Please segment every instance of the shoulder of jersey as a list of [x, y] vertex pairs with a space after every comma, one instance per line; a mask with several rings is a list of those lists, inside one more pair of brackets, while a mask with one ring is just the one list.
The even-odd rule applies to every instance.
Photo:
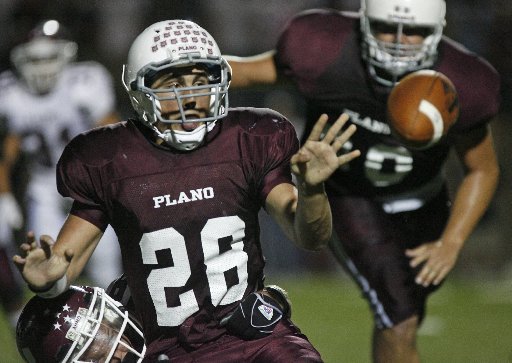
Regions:
[[107, 159], [111, 159], [112, 155], [116, 154], [116, 150], [127, 145], [133, 145], [134, 129], [127, 120], [114, 124], [93, 128], [78, 135], [73, 138], [68, 145], [68, 149], [72, 150], [74, 154], [79, 155], [83, 159], [88, 159], [87, 163], [96, 164], [95, 160], [101, 162]]
[[64, 69], [63, 76], [70, 80], [79, 81], [88, 80], [93, 79], [98, 77], [101, 78], [107, 77], [110, 78], [111, 76], [108, 70], [101, 64], [97, 62], [93, 61], [86, 61], [82, 62], [75, 62], [70, 64]]
[[325, 8], [323, 9], [311, 9], [305, 10], [299, 13], [293, 18], [294, 20], [301, 19], [307, 20], [317, 18], [317, 17], [324, 18], [330, 17], [331, 18], [340, 18], [359, 19], [359, 13], [352, 11], [341, 11], [333, 9]]
[[10, 70], [6, 70], [1, 73], [0, 74], [0, 89], [2, 90], [1, 94], [2, 93], [8, 92], [8, 90], [18, 85], [20, 81], [19, 80], [14, 73]]
[[488, 120], [498, 113], [501, 101], [500, 88], [501, 83], [499, 74], [491, 64], [486, 60], [457, 42], [444, 36], [440, 49], [441, 58], [436, 69], [447, 76], [453, 83], [457, 91], [458, 95], [461, 113], [458, 122], [454, 125], [453, 130], [462, 130]]
[[337, 43], [342, 41], [343, 37], [351, 32], [359, 18], [358, 13], [352, 12], [346, 12], [330, 9], [314, 9], [301, 12], [290, 21], [286, 28], [288, 35], [291, 39], [297, 38], [302, 53], [307, 53], [308, 49], [314, 49], [314, 47], [305, 46], [309, 42], [317, 43], [320, 36], [324, 40], [330, 40]]
[[66, 68], [71, 69], [79, 71], [95, 71], [102, 72], [106, 71], [106, 67], [97, 61], [89, 60], [90, 61], [71, 62]]
[[290, 129], [293, 129], [293, 125], [289, 122], [287, 118], [275, 110], [264, 108], [239, 107], [237, 108], [229, 109], [228, 118], [234, 122], [229, 125], [235, 125], [243, 130], [243, 132], [260, 136], [273, 134], [278, 131], [282, 131]]
[[[442, 50], [444, 54], [443, 60], [441, 62], [441, 68], [450, 67], [450, 70], [455, 70], [461, 73], [466, 73], [471, 70], [472, 76], [492, 77], [499, 78], [498, 74], [494, 67], [486, 60], [463, 45], [445, 36], [444, 35], [441, 44], [443, 46]], [[460, 67], [461, 63], [465, 65], [465, 67]]]

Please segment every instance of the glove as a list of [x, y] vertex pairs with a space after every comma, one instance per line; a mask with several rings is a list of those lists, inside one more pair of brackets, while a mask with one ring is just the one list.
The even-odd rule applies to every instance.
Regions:
[[0, 240], [5, 242], [9, 241], [12, 233], [12, 229], [20, 229], [23, 225], [23, 216], [20, 208], [14, 197], [11, 193], [4, 193], [0, 195]]
[[245, 340], [249, 340], [258, 339], [267, 336], [272, 333], [275, 327], [283, 316], [290, 317], [291, 311], [289, 300], [285, 291], [276, 285], [263, 288], [270, 296], [257, 292], [252, 293], [242, 300], [236, 309], [229, 315], [223, 319], [220, 324], [225, 325], [228, 332]]

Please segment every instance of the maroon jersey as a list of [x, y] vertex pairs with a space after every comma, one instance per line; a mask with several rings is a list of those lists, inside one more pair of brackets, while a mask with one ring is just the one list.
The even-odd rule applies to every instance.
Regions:
[[276, 49], [275, 61], [279, 72], [292, 79], [308, 104], [308, 125], [305, 136], [321, 113], [327, 113], [333, 121], [343, 112], [348, 113], [352, 121], [359, 129], [346, 145], [347, 149], [359, 149], [363, 155], [338, 171], [329, 181], [329, 187], [344, 195], [348, 194], [391, 199], [401, 193], [415, 191], [421, 194], [426, 184], [432, 183], [439, 174], [455, 135], [484, 124], [497, 113], [499, 106], [499, 78], [494, 69], [485, 61], [453, 41], [444, 37], [439, 46], [439, 57], [434, 69], [444, 73], [454, 84], [458, 92], [461, 112], [459, 119], [445, 139], [427, 150], [414, 150], [403, 147], [392, 136], [386, 120], [386, 101], [391, 88], [377, 85], [368, 74], [361, 58], [361, 41], [359, 18], [353, 14], [327, 10], [310, 10], [297, 16], [289, 22], [279, 39]]
[[75, 138], [67, 147], [58, 163], [57, 180], [59, 192], [75, 200], [72, 214], [87, 220], [102, 229], [111, 224], [119, 239], [124, 269], [133, 298], [136, 312], [142, 321], [149, 354], [175, 342], [192, 347], [217, 338], [225, 331], [217, 323], [233, 305], [262, 284], [264, 263], [259, 238], [258, 213], [270, 191], [278, 184], [291, 183], [290, 158], [298, 149], [298, 140], [293, 127], [282, 115], [268, 109], [237, 108], [230, 111], [207, 136], [205, 144], [192, 152], [179, 152], [152, 143], [145, 134], [152, 132], [137, 122], [130, 121], [90, 131]]

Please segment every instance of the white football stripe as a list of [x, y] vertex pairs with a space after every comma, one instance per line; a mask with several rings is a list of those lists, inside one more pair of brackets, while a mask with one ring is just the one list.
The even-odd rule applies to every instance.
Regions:
[[441, 114], [437, 108], [431, 103], [425, 100], [421, 100], [419, 107], [419, 111], [426, 115], [432, 124], [433, 128], [433, 134], [431, 140], [429, 144], [435, 143], [442, 137], [444, 129], [444, 125], [443, 120]]

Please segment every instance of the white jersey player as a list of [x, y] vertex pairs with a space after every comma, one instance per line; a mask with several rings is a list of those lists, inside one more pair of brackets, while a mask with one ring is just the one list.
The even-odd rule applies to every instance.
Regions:
[[[26, 191], [27, 228], [37, 233], [43, 231], [56, 236], [70, 209], [70, 203], [59, 195], [56, 188], [56, 164], [66, 144], [77, 134], [100, 125], [117, 121], [114, 92], [110, 73], [103, 66], [96, 62], [74, 62], [77, 49], [77, 44], [62, 37], [62, 28], [57, 21], [51, 20], [43, 23], [31, 32], [31, 40], [14, 48], [10, 54], [14, 69], [3, 72], [0, 76], [0, 114], [6, 121], [10, 138], [27, 160], [29, 179]], [[120, 272], [120, 259], [115, 235], [110, 228], [103, 237], [102, 246], [93, 256], [89, 265], [89, 275], [95, 284], [105, 288]]]

